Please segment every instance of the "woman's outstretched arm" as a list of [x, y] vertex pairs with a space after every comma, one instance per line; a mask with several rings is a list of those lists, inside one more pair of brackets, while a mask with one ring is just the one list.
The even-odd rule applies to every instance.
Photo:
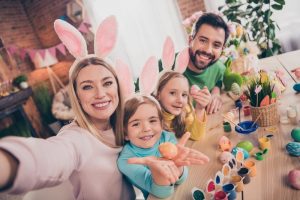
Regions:
[[19, 164], [17, 159], [12, 155], [8, 152], [4, 150], [0, 149], [0, 190], [5, 189], [11, 186], [16, 176], [17, 170]]

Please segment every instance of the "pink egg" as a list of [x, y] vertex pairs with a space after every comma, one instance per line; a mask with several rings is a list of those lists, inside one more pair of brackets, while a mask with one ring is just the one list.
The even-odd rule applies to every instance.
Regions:
[[191, 94], [195, 94], [201, 89], [196, 85], [192, 85], [190, 91]]
[[295, 170], [291, 170], [288, 175], [288, 181], [292, 187], [298, 190], [300, 190], [300, 170], [294, 169]]

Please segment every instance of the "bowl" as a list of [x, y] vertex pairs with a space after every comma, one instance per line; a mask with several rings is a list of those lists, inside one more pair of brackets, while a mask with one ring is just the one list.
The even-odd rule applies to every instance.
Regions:
[[[255, 123], [252, 121], [244, 121], [237, 124], [241, 127], [235, 126], [235, 131], [241, 134], [245, 134], [246, 135], [251, 133], [257, 130], [258, 126], [258, 125], [259, 124]], [[254, 123], [254, 125], [252, 124]]]

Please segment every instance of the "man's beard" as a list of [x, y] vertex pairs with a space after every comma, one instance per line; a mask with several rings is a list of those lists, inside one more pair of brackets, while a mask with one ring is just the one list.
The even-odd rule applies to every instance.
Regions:
[[[217, 60], [213, 54], [210, 54], [204, 51], [196, 50], [195, 55], [193, 52], [191, 48], [189, 50], [190, 58], [193, 64], [197, 69], [202, 71], [203, 70], [207, 69], [210, 65], [214, 64]], [[196, 61], [196, 57], [197, 55], [200, 56], [201, 54], [206, 56], [210, 58], [211, 60], [208, 64], [204, 66], [199, 64], [200, 63]]]

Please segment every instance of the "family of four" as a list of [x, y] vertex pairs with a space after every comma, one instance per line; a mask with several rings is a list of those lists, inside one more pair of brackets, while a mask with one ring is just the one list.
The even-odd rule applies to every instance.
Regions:
[[[188, 166], [206, 164], [210, 159], [200, 152], [184, 146], [188, 139], [199, 140], [205, 132], [206, 114], [217, 112], [221, 106], [220, 90], [225, 66], [218, 60], [228, 36], [228, 29], [226, 24], [220, 16], [210, 13], [205, 13], [199, 18], [189, 39], [189, 62], [184, 73], [173, 71], [164, 72], [160, 77], [154, 92], [150, 94], [133, 95], [125, 100], [126, 95], [121, 88], [119, 79], [113, 67], [105, 58], [111, 52], [116, 40], [116, 21], [114, 17], [110, 17], [104, 20], [95, 35], [95, 54], [88, 56], [86, 44], [82, 35], [72, 26], [66, 22], [59, 20], [55, 22], [54, 27], [59, 37], [72, 55], [76, 58], [69, 72], [69, 95], [76, 118], [68, 125], [64, 126], [56, 136], [47, 139], [12, 137], [6, 137], [0, 140], [0, 191], [12, 194], [19, 194], [33, 190], [57, 185], [69, 179], [73, 186], [74, 199], [109, 199], [114, 200], [125, 199], [136, 199], [132, 186], [138, 187], [143, 193], [146, 199], [149, 194], [162, 198], [170, 196], [174, 190], [174, 185], [182, 183], [188, 176]], [[178, 151], [176, 157], [170, 160], [162, 158], [157, 148], [163, 142], [170, 142], [176, 144]], [[190, 85], [198, 85], [199, 90], [190, 92]]]

